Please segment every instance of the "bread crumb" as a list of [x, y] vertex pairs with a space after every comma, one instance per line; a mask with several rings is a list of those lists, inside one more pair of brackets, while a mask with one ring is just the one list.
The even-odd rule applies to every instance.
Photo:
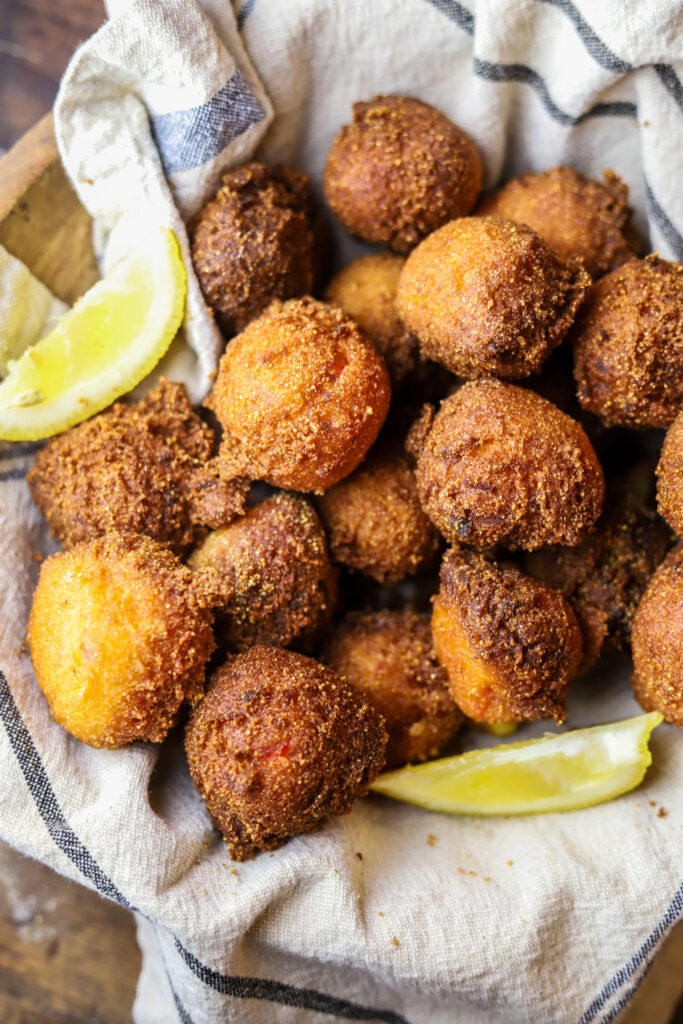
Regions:
[[657, 817], [661, 818], [666, 817], [668, 813], [664, 807], [662, 806], [661, 805], [657, 813]]
[[434, 846], [437, 841], [437, 837], [432, 834], [428, 834], [427, 837], [427, 842], [429, 846]]
[[394, 936], [392, 939], [392, 945], [394, 946], [398, 946], [399, 944], [398, 938]]
[[509, 860], [507, 862], [507, 866], [513, 866], [514, 862], [515, 861]]

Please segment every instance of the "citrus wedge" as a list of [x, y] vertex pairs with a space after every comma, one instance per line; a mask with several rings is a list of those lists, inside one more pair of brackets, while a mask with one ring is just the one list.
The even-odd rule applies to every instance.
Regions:
[[515, 815], [573, 810], [601, 803], [633, 789], [641, 782], [652, 759], [647, 745], [651, 732], [662, 720], [660, 713], [649, 713], [614, 723], [471, 752], [381, 774], [370, 787], [373, 791], [432, 810], [456, 814], [489, 815]]
[[35, 440], [56, 434], [102, 410], [141, 381], [165, 354], [183, 318], [187, 279], [175, 237], [167, 228], [155, 228], [136, 248], [85, 294], [48, 335], [29, 348], [20, 358], [8, 364], [8, 373], [0, 385], [0, 440]]

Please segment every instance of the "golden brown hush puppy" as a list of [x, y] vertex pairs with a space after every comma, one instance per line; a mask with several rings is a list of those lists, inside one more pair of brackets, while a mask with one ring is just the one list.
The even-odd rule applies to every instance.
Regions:
[[224, 645], [241, 651], [259, 643], [283, 648], [295, 641], [307, 645], [331, 616], [334, 608], [336, 589], [336, 571], [329, 561], [325, 533], [313, 507], [304, 498], [282, 493], [265, 500], [248, 510], [244, 517], [224, 528], [209, 534], [188, 560], [193, 569], [212, 567], [218, 573], [221, 583], [221, 600], [215, 609], [217, 634]]
[[90, 746], [116, 748], [137, 740], [162, 741], [173, 724], [182, 702], [196, 703], [202, 694], [206, 662], [215, 647], [211, 626], [214, 619], [209, 609], [217, 597], [212, 573], [193, 574], [170, 551], [145, 536], [113, 532], [49, 557], [43, 564], [32, 607], [28, 629], [31, 656], [37, 679], [56, 721], [78, 739]]
[[245, 510], [249, 481], [220, 476], [213, 432], [192, 410], [184, 385], [163, 380], [147, 397], [136, 403], [118, 402], [110, 408], [49, 441], [39, 454], [27, 478], [34, 500], [46, 518], [53, 536], [67, 546], [114, 530], [146, 534], [181, 555], [205, 534], [207, 528], [225, 525]]
[[395, 583], [418, 572], [432, 561], [438, 549], [439, 539], [437, 532], [421, 508], [414, 476], [405, 458], [399, 456], [372, 456], [351, 475], [324, 494], [318, 501], [318, 508], [326, 530], [333, 559], [353, 569], [360, 571], [385, 584]]
[[683, 264], [670, 263], [653, 254], [642, 260], [634, 259], [596, 282], [590, 289], [570, 334], [574, 352], [574, 365], [579, 401], [584, 408], [597, 415], [609, 426], [617, 425], [636, 428], [665, 427], [671, 424], [683, 404]]
[[547, 171], [526, 174], [509, 182], [482, 203], [477, 210], [480, 215], [494, 216], [525, 224], [539, 235], [554, 252], [565, 259], [579, 259], [591, 277], [596, 278], [622, 264], [634, 255], [633, 250], [623, 233], [632, 212], [627, 204], [628, 188], [613, 171], [603, 171], [603, 183], [588, 179], [570, 167], [560, 166]]
[[432, 624], [434, 646], [438, 659], [447, 671], [451, 692], [457, 704], [467, 716], [478, 722], [511, 722], [553, 717], [560, 724], [565, 718], [567, 693], [582, 658], [582, 637], [574, 612], [560, 592], [514, 569], [502, 569], [471, 552], [449, 551], [442, 564], [440, 589], [434, 600]]
[[399, 317], [395, 302], [399, 277], [405, 261], [402, 257], [387, 252], [366, 255], [354, 261], [342, 269], [331, 281], [325, 293], [325, 298], [328, 303], [339, 308], [354, 320], [374, 343], [385, 360], [392, 382], [399, 383], [416, 369], [418, 356], [417, 341], [405, 327]]
[[259, 163], [249, 163], [224, 174], [218, 193], [199, 213], [191, 226], [191, 248], [193, 264], [208, 304], [212, 307], [222, 330], [229, 335], [238, 331], [263, 311], [273, 298], [285, 299], [309, 293], [312, 289], [314, 269], [314, 247], [312, 201], [308, 176], [298, 169], [278, 168], [271, 170]]
[[531, 550], [550, 544], [577, 544], [594, 525], [600, 513], [604, 495], [604, 474], [582, 426], [535, 393], [495, 379], [468, 383], [444, 401], [432, 422], [428, 411], [411, 432], [407, 444], [417, 458], [416, 479], [422, 507], [445, 538], [452, 543], [462, 542], [484, 549], [499, 543], [511, 549]]
[[389, 379], [384, 361], [356, 324], [337, 309], [309, 298], [274, 304], [230, 343], [220, 363], [218, 374], [207, 404], [213, 409], [225, 432], [221, 452], [226, 475], [243, 475], [287, 489], [322, 492], [344, 478], [358, 465], [375, 439], [386, 416], [390, 400]]
[[656, 470], [657, 482], [657, 506], [660, 514], [679, 537], [683, 536], [683, 413], [679, 413], [667, 431]]
[[429, 616], [417, 614], [410, 610], [363, 614], [351, 613], [334, 631], [326, 649], [325, 662], [355, 688], [361, 691], [384, 719], [389, 736], [386, 753], [385, 768], [394, 768], [436, 756], [457, 731], [462, 717], [449, 691], [445, 672], [436, 659], [433, 649]]
[[353, 104], [353, 123], [342, 128], [328, 153], [323, 180], [324, 193], [329, 206], [350, 232], [368, 241], [388, 244], [395, 252], [407, 252], [433, 230], [454, 218], [464, 216], [472, 209], [481, 188], [482, 169], [480, 156], [469, 136], [439, 111], [417, 100], [395, 95], [379, 95], [368, 101]]
[[468, 380], [486, 375], [515, 380], [538, 372], [546, 357], [564, 338], [591, 279], [577, 262], [566, 262], [551, 252], [537, 234], [521, 224], [489, 217], [471, 217], [451, 221], [425, 239], [409, 256], [399, 279], [397, 298], [398, 313], [408, 329], [418, 336], [422, 354]]
[[576, 547], [553, 547], [534, 552], [525, 558], [524, 565], [526, 571], [561, 591], [570, 602], [577, 616], [584, 639], [583, 671], [594, 663], [603, 650], [626, 649], [630, 646], [633, 617], [644, 592], [656, 568], [665, 556], [670, 545], [670, 533], [660, 518], [631, 495], [613, 495], [594, 532]]
[[678, 726], [683, 726], [683, 544], [679, 543], [669, 554], [656, 571], [635, 614], [632, 633], [632, 652], [634, 664], [632, 683], [636, 698], [646, 711], [659, 711], [666, 720]]
[[387, 735], [380, 717], [362, 695], [331, 670], [313, 660], [290, 651], [258, 645], [226, 662], [212, 677], [206, 696], [192, 716], [186, 730], [186, 750], [193, 782], [205, 802], [214, 825], [224, 834], [233, 860], [245, 860], [259, 851], [276, 849], [291, 836], [316, 830], [326, 815], [348, 813], [355, 798], [365, 794], [382, 765]]

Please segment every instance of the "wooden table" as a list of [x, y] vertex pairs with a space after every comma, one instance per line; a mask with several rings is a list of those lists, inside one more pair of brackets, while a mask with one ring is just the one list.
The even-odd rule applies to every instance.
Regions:
[[[140, 965], [133, 915], [0, 844], [0, 1024], [128, 1024]], [[58, 81], [75, 46], [95, 31], [106, 15], [100, 0], [0, 0], [0, 150], [7, 149], [52, 106]], [[663, 950], [638, 994], [624, 1024], [683, 1024], [683, 1002], [679, 1002], [683, 969], [683, 926]]]

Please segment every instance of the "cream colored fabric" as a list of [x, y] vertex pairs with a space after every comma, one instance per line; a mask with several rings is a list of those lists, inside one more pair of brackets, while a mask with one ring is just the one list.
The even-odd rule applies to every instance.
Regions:
[[[14, 846], [137, 910], [144, 965], [135, 1010], [136, 1024], [322, 1022], [335, 1018], [425, 1024], [609, 1022], [629, 1000], [683, 906], [683, 738], [672, 726], [661, 726], [653, 737], [654, 765], [643, 788], [608, 805], [571, 814], [512, 820], [451, 819], [373, 797], [358, 802], [352, 813], [249, 863], [234, 866], [191, 785], [178, 734], [159, 746], [99, 752], [82, 746], [52, 723], [22, 644], [38, 564], [31, 555], [52, 547], [22, 478], [32, 456], [20, 445], [3, 451], [0, 474], [0, 836]], [[326, 150], [356, 100], [384, 90], [413, 94], [441, 108], [470, 132], [483, 153], [489, 187], [506, 175], [567, 162], [594, 176], [611, 166], [631, 187], [637, 223], [666, 258], [682, 258], [683, 198], [678, 180], [682, 125], [680, 6], [659, 0], [630, 5], [563, 0], [502, 0], [465, 6], [452, 0], [287, 0], [248, 0], [235, 13], [221, 0], [200, 7], [194, 0], [118, 4], [112, 20], [74, 56], [61, 89], [55, 117], [62, 155], [83, 200], [99, 221], [101, 240], [133, 237], [136, 217], [154, 215], [177, 230], [188, 253], [180, 219], [198, 208], [224, 168], [257, 152], [268, 161], [299, 160], [319, 187]], [[626, 663], [608, 662], [574, 688], [568, 726], [601, 722], [635, 713]], [[185, 380], [201, 393], [220, 344], [192, 282]], [[183, 169], [189, 131], [207, 159]], [[171, 179], [167, 188], [149, 128], [151, 117]], [[337, 240], [346, 255], [358, 249], [339, 231]], [[230, 99], [236, 68], [240, 113]], [[221, 135], [211, 111], [233, 126]]]

